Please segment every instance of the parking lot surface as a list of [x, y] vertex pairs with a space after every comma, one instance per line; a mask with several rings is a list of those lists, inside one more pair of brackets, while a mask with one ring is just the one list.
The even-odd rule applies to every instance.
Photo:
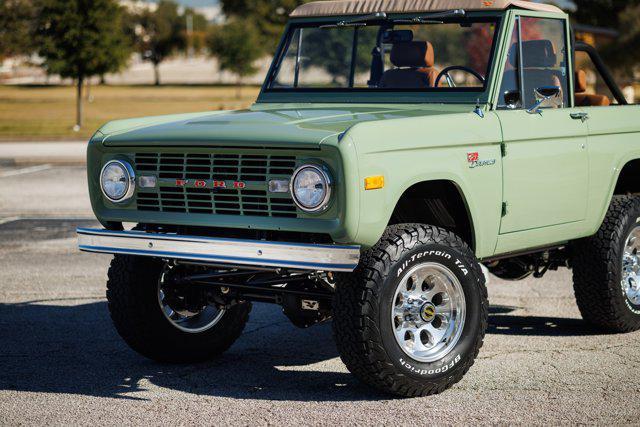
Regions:
[[640, 334], [610, 335], [589, 328], [581, 320], [573, 299], [570, 271], [550, 272], [544, 279], [510, 283], [493, 278], [489, 288], [491, 307], [489, 331], [479, 358], [467, 376], [452, 389], [438, 396], [416, 399], [398, 399], [377, 393], [359, 384], [341, 363], [331, 336], [330, 323], [303, 330], [292, 327], [277, 306], [256, 304], [244, 335], [224, 356], [211, 362], [186, 366], [157, 364], [134, 353], [120, 340], [111, 324], [104, 295], [109, 256], [77, 253], [74, 227], [94, 225], [88, 205], [83, 167], [52, 167], [20, 173], [3, 173], [19, 169], [0, 166], [0, 425], [33, 424], [235, 424], [248, 425], [281, 424], [311, 424], [412, 425], [472, 423], [531, 424], [584, 423], [640, 423]]

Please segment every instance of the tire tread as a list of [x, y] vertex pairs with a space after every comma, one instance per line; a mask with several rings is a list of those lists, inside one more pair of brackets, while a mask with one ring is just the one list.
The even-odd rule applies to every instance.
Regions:
[[[379, 242], [372, 248], [364, 253], [359, 266], [353, 274], [340, 274], [333, 309], [333, 326], [334, 336], [343, 362], [352, 373], [363, 382], [380, 390], [407, 397], [425, 396], [439, 393], [459, 382], [472, 366], [483, 344], [484, 336], [488, 323], [488, 298], [484, 276], [475, 256], [466, 243], [450, 231], [438, 227], [420, 224], [399, 224], [387, 228]], [[438, 244], [447, 246], [457, 251], [479, 279], [477, 284], [481, 289], [482, 300], [480, 333], [476, 338], [473, 347], [473, 356], [468, 358], [449, 376], [440, 381], [429, 382], [417, 380], [397, 371], [387, 356], [381, 340], [381, 334], [377, 327], [376, 317], [380, 294], [386, 272], [397, 262], [406, 251], [419, 245]]]
[[584, 320], [597, 327], [613, 332], [630, 332], [640, 329], [640, 316], [633, 316], [631, 311], [627, 307], [623, 307], [625, 298], [622, 294], [618, 271], [621, 267], [620, 263], [622, 258], [622, 240], [626, 238], [625, 231], [631, 221], [635, 222], [640, 214], [640, 198], [635, 196], [614, 196], [604, 220], [597, 233], [593, 236], [574, 242], [572, 246], [572, 260], [574, 291], [578, 307]]
[[148, 358], [162, 362], [179, 363], [196, 362], [210, 359], [226, 351], [241, 335], [248, 320], [251, 307], [249, 303], [237, 305], [227, 311], [219, 324], [207, 331], [196, 334], [185, 333], [172, 326], [162, 314], [159, 306], [148, 299], [149, 287], [156, 287], [162, 262], [153, 258], [116, 255], [110, 264], [106, 293], [110, 315], [118, 333], [132, 349]]

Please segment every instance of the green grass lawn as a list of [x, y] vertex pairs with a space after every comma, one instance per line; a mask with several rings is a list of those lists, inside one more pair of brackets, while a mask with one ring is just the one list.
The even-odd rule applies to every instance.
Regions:
[[[259, 91], [257, 87], [242, 87], [242, 98], [236, 99], [236, 87], [196, 86], [99, 86], [91, 89], [92, 102], [85, 102], [85, 124], [79, 132], [74, 132], [73, 127], [75, 123], [75, 91], [73, 87], [7, 86], [0, 86], [0, 141], [41, 140], [77, 140], [89, 138], [102, 124], [115, 119], [167, 114], [213, 110], [246, 108], [254, 102]], [[640, 95], [640, 84], [636, 91]]]
[[75, 122], [75, 92], [73, 87], [28, 87], [0, 86], [0, 141], [85, 139], [91, 136], [102, 124], [115, 119], [167, 114], [213, 110], [246, 108], [254, 102], [259, 91], [258, 87], [246, 87], [242, 89], [242, 98], [236, 99], [236, 87], [179, 86], [100, 86], [91, 88], [92, 102], [85, 102], [85, 122], [83, 127], [78, 133], [73, 130]]

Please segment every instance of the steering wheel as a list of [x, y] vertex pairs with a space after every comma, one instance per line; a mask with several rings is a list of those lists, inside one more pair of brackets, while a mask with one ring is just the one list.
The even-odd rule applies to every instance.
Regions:
[[468, 67], [464, 66], [451, 66], [442, 70], [437, 77], [435, 81], [434, 87], [438, 88], [441, 79], [446, 76], [449, 87], [455, 87], [455, 84], [449, 73], [450, 71], [457, 70], [464, 71], [471, 74], [475, 77], [484, 85], [485, 83], [485, 78], [480, 74], [476, 71]]

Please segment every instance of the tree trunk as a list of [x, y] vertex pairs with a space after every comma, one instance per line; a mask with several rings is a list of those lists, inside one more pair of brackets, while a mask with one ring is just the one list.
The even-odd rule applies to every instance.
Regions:
[[76, 127], [79, 131], [83, 124], [83, 98], [82, 94], [84, 79], [83, 77], [79, 77], [77, 81], [77, 97], [76, 102], [77, 100], [76, 111]]
[[242, 88], [241, 83], [242, 85], [242, 77], [238, 76], [236, 86], [236, 99], [240, 100], [242, 96], [242, 91], [241, 93]]
[[160, 80], [159, 63], [154, 63], [154, 68], [155, 84], [156, 86], [160, 86], [161, 82]]

